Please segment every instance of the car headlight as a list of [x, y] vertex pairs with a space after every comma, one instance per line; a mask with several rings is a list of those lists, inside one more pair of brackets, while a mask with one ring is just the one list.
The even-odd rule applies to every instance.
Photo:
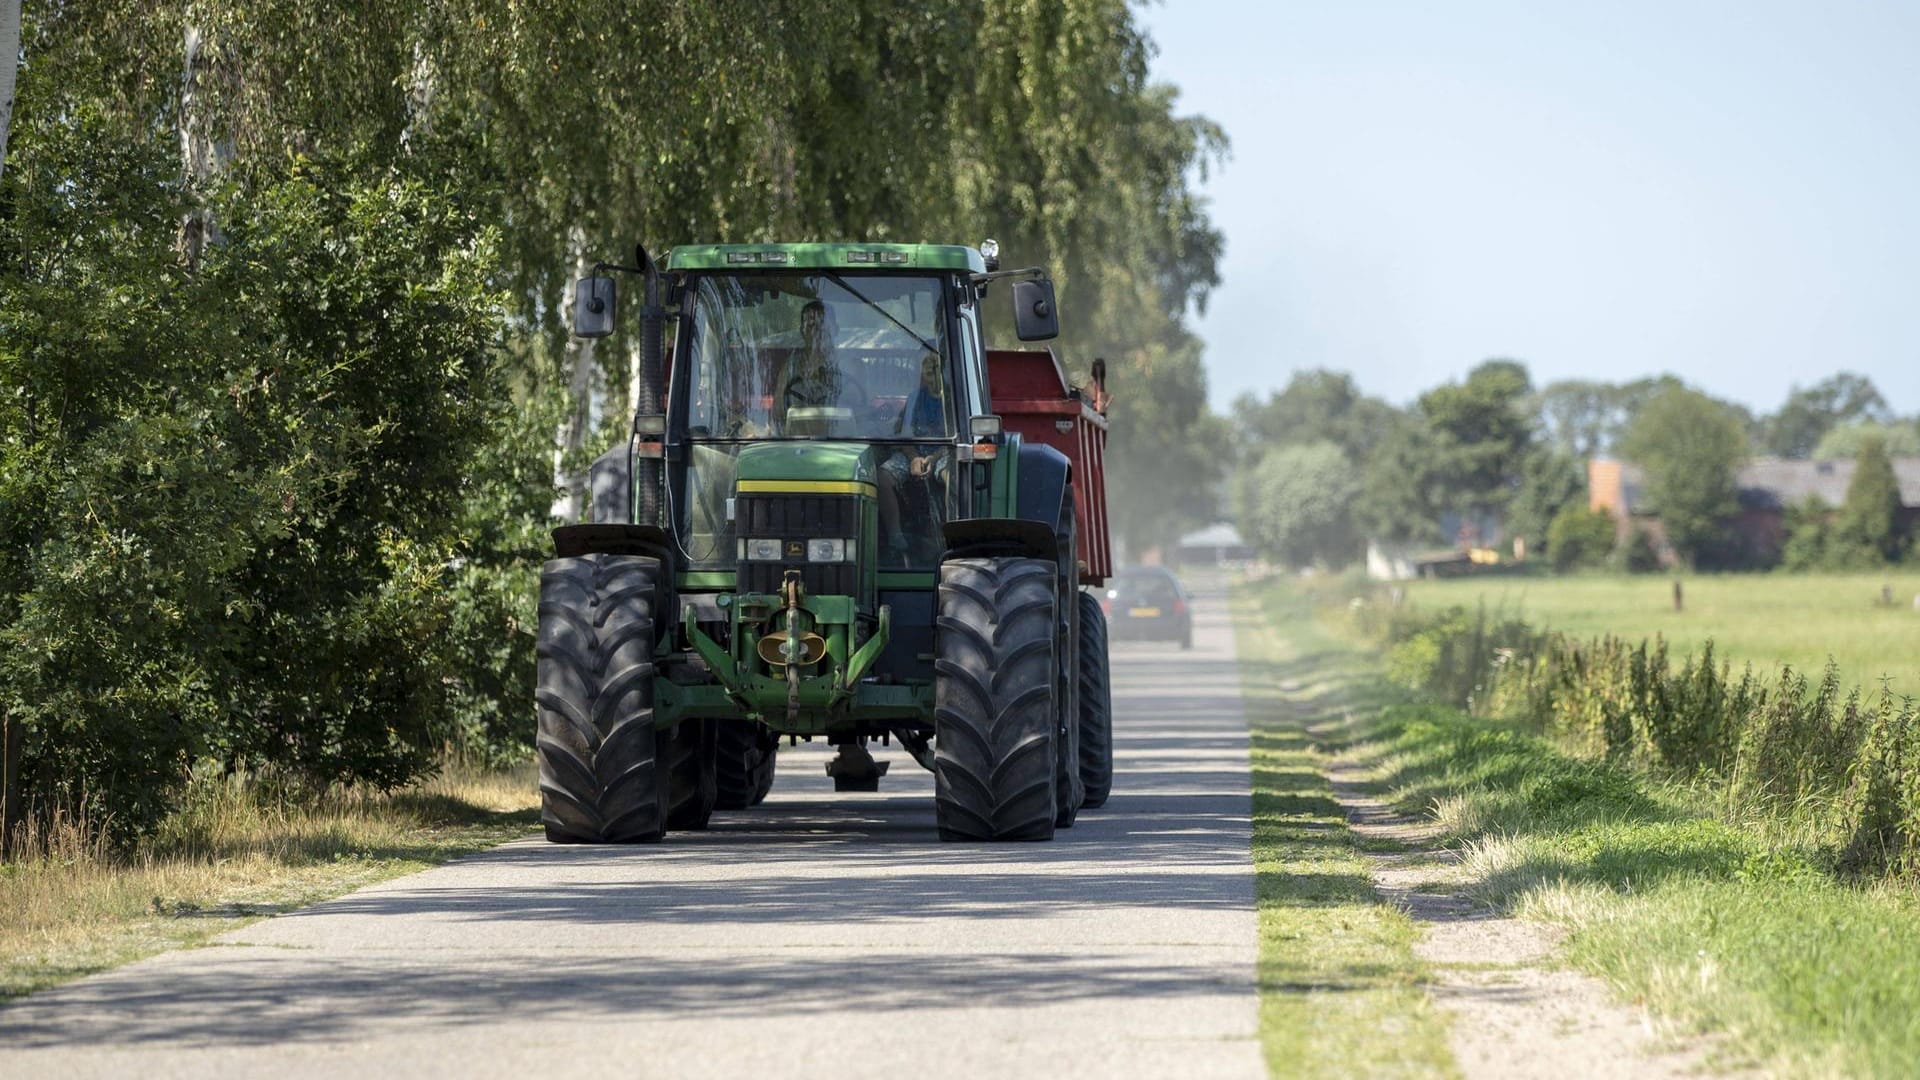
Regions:
[[764, 561], [779, 561], [781, 557], [781, 541], [777, 538], [751, 538], [742, 541], [743, 550], [742, 558], [747, 560]]
[[810, 562], [843, 562], [852, 558], [855, 551], [855, 542], [847, 539], [810, 539], [807, 544], [807, 557]]

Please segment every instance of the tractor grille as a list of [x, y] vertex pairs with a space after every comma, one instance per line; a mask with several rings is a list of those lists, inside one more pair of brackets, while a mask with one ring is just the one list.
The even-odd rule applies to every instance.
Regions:
[[736, 536], [743, 538], [776, 538], [783, 541], [783, 558], [776, 562], [748, 560], [739, 563], [738, 587], [741, 592], [777, 593], [788, 568], [799, 568], [807, 594], [857, 596], [859, 559], [870, 557], [868, 552], [856, 551], [855, 561], [836, 563], [809, 563], [802, 548], [795, 557], [784, 542], [822, 538], [842, 538], [857, 542], [859, 537], [859, 499], [849, 495], [757, 494], [739, 496], [736, 501]]

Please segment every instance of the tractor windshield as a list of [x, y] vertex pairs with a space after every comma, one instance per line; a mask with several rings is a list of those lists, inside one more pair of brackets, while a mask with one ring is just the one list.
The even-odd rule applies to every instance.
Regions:
[[744, 444], [767, 440], [833, 439], [876, 443], [880, 565], [891, 568], [935, 565], [941, 548], [940, 525], [949, 515], [956, 493], [949, 479], [956, 422], [942, 279], [933, 276], [796, 271], [732, 276], [698, 275], [690, 282], [684, 306], [692, 325], [686, 357], [686, 433], [691, 445], [680, 528], [694, 567], [729, 566], [737, 545], [730, 507], [738, 456]]
[[[825, 438], [875, 440], [952, 437], [954, 419], [945, 380], [946, 329], [939, 278], [896, 274], [842, 275], [828, 271], [733, 276], [701, 275], [690, 285], [687, 306], [692, 322], [688, 435], [695, 439]], [[925, 377], [930, 365], [939, 377]]]

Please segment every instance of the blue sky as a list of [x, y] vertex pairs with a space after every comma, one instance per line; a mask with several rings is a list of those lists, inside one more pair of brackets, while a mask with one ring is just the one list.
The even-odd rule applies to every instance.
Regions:
[[1774, 410], [1790, 388], [1844, 368], [1869, 375], [1899, 412], [1920, 412], [1920, 2], [1705, 0], [1504, 3], [1490, 2], [1172, 0], [1138, 9], [1159, 50], [1155, 75], [1182, 88], [1181, 109], [1220, 121], [1233, 142], [1232, 157], [1204, 186], [1228, 243], [1223, 282], [1201, 320], [1214, 404], [1284, 385], [1291, 371], [1319, 366], [1353, 372], [1366, 390], [1400, 403], [1494, 355], [1525, 360], [1538, 383], [1569, 377], [1623, 379], [1664, 371], [1759, 410]]

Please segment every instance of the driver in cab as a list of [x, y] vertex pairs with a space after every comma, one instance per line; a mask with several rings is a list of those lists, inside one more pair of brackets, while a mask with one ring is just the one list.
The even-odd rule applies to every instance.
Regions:
[[831, 309], [820, 299], [809, 300], [801, 312], [801, 347], [791, 356], [773, 404], [771, 421], [776, 435], [827, 435], [857, 418], [872, 405], [858, 377], [843, 369], [838, 356], [838, 329]]

